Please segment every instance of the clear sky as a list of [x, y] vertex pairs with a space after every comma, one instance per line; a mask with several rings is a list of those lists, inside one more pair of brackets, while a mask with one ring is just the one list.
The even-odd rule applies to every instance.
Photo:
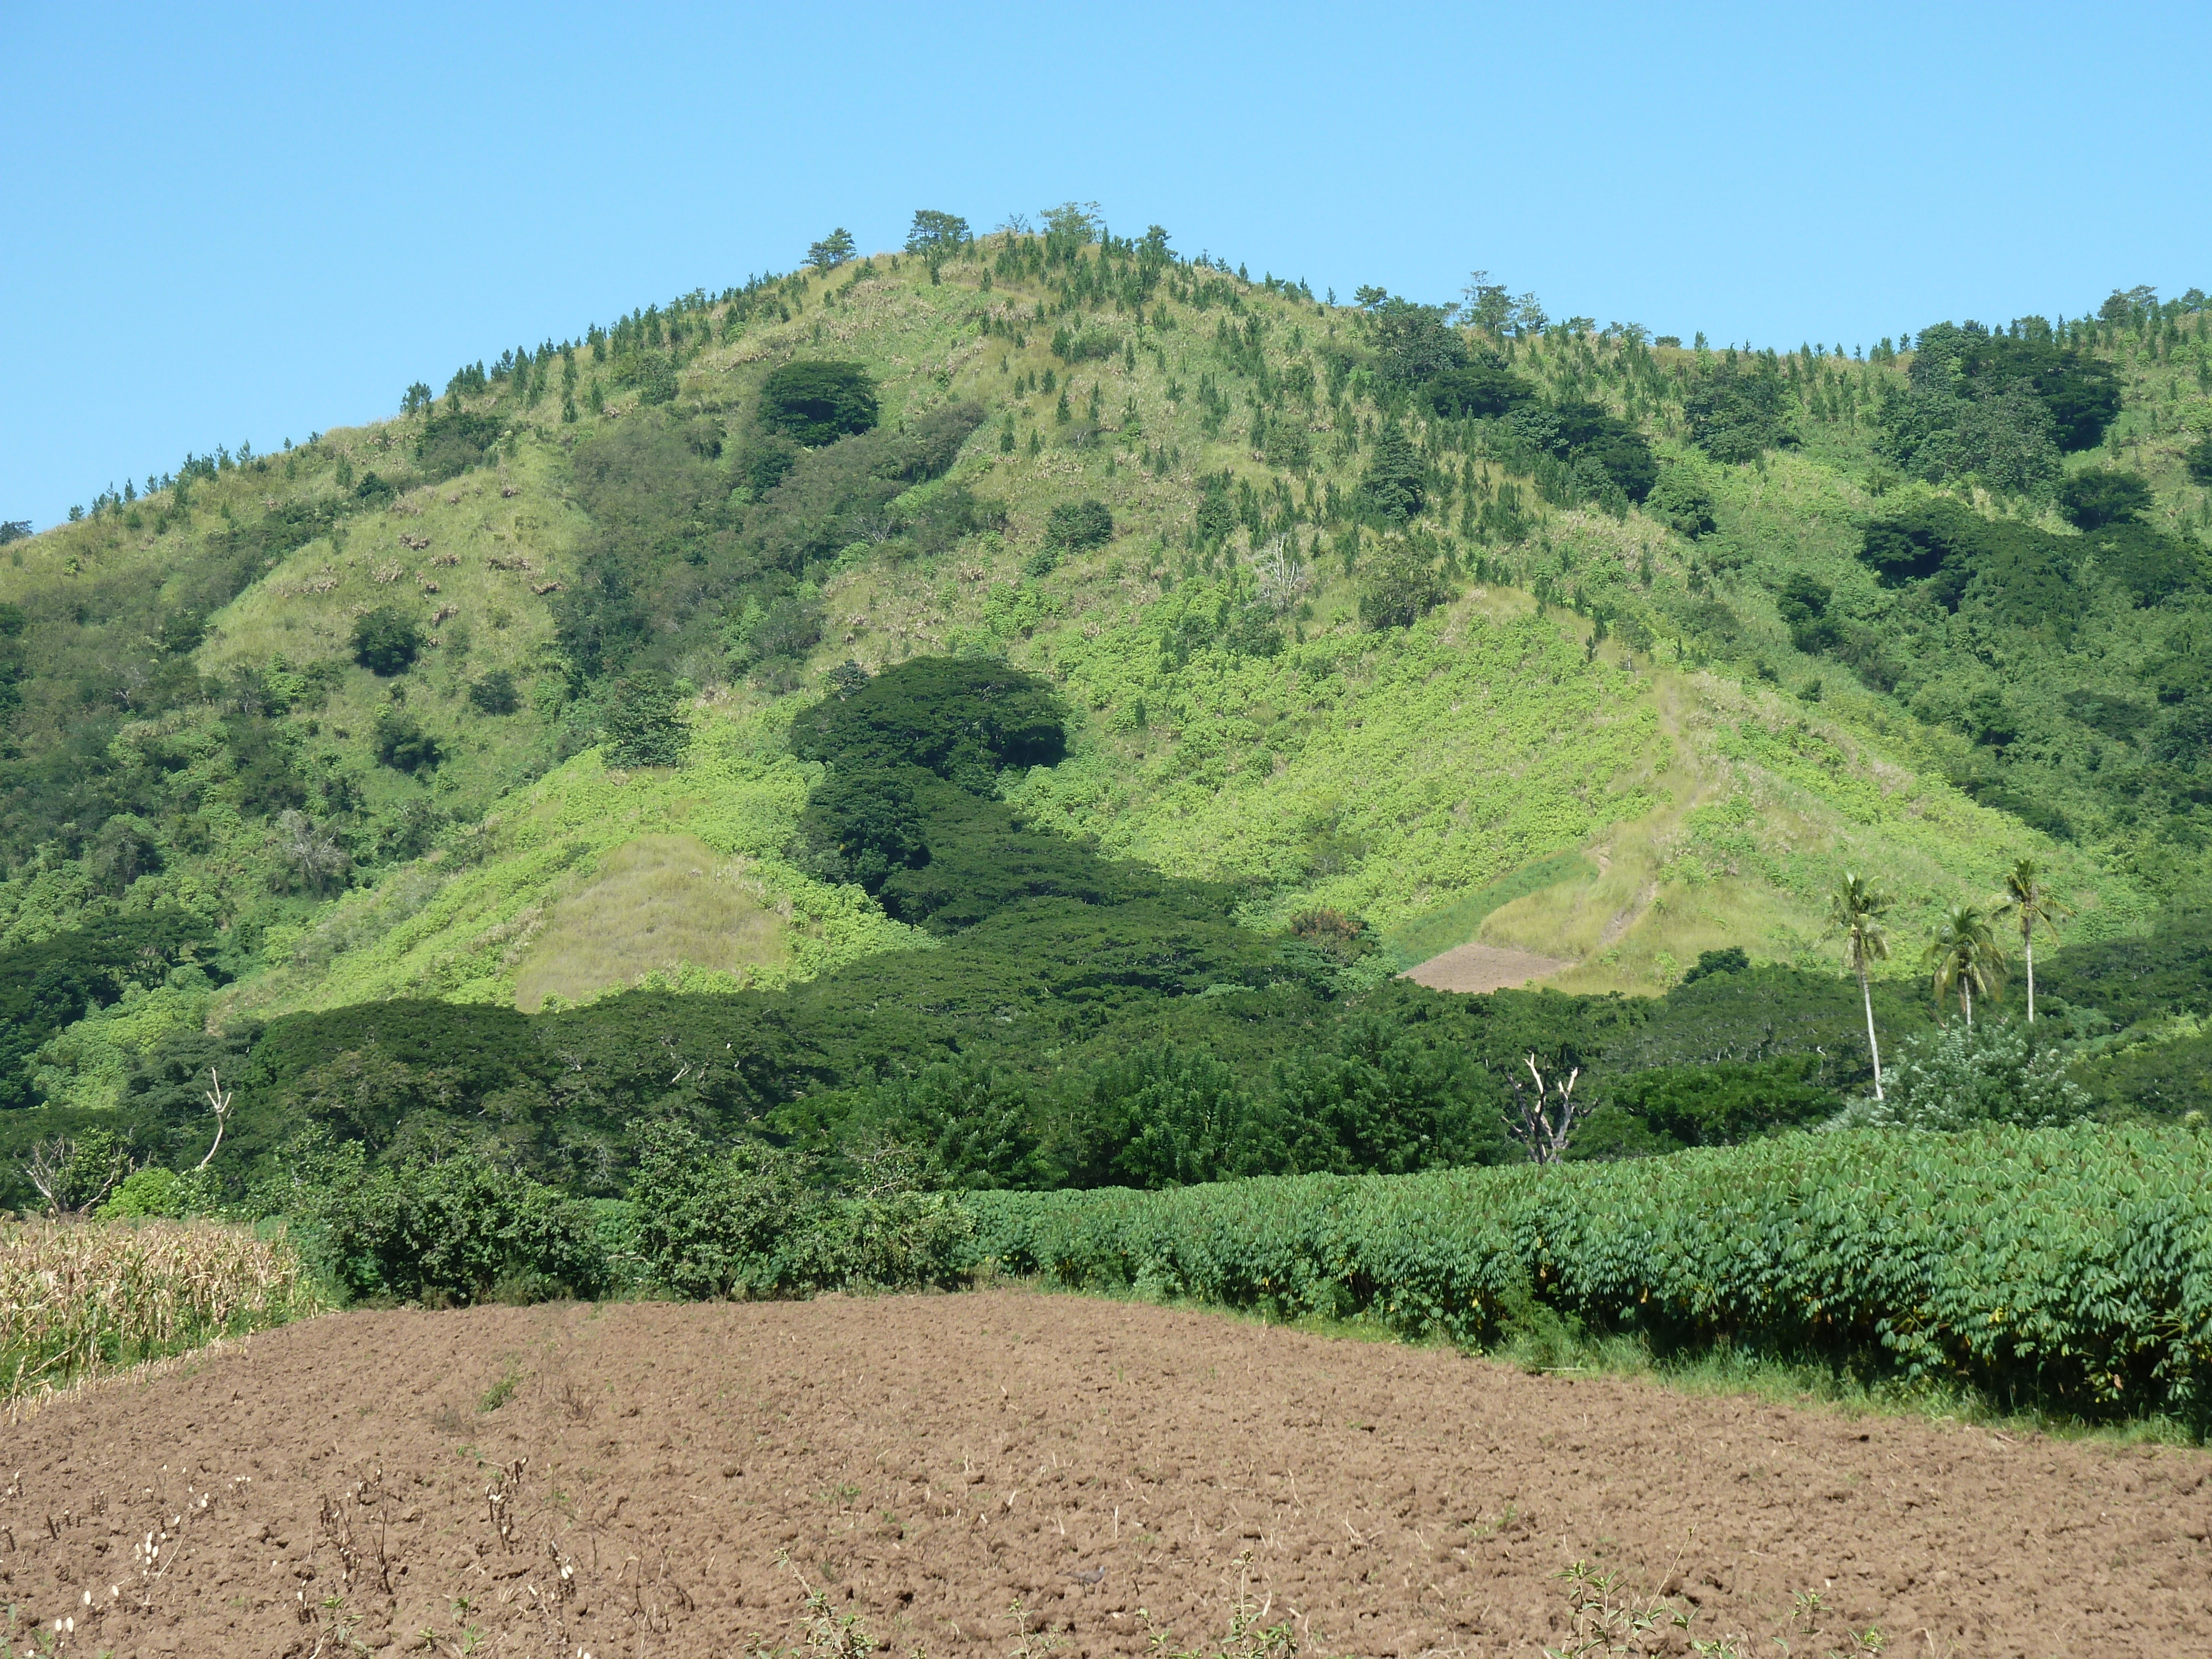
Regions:
[[1349, 294], [1370, 282], [1423, 300], [1451, 300], [1478, 265], [1551, 311], [1765, 344], [1863, 343], [1937, 319], [2081, 313], [2116, 286], [2212, 287], [2210, 6], [1395, 4], [812, 5], [71, 6], [0, 0], [0, 516], [50, 524], [113, 482], [173, 469], [186, 452], [281, 441], [392, 412], [406, 384], [678, 294], [797, 264], [809, 241], [842, 224], [868, 249], [896, 246], [916, 206], [963, 213], [981, 230], [1060, 199], [1097, 200], [1116, 232], [1164, 224], [1177, 246]]

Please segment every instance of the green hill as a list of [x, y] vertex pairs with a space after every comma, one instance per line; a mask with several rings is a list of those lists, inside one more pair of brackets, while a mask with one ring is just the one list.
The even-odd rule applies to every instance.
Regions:
[[1723, 353], [1574, 323], [1480, 326], [1374, 291], [1348, 307], [1070, 221], [1045, 234], [952, 240], [678, 300], [410, 388], [399, 416], [264, 455], [216, 453], [7, 549], [0, 575], [9, 750], [0, 768], [0, 953], [163, 924], [17, 1019], [13, 1104], [110, 1109], [167, 1041], [399, 997], [556, 1011], [616, 990], [774, 994], [954, 936], [887, 904], [806, 827], [824, 767], [794, 752], [793, 720], [902, 662], [999, 660], [1052, 687], [1064, 709], [1066, 754], [994, 773], [988, 789], [1021, 826], [1212, 891], [1253, 939], [1314, 939], [1317, 913], [1371, 945], [1337, 995], [1474, 939], [1565, 960], [1559, 990], [1660, 994], [1710, 951], [1832, 973], [1825, 894], [1840, 868], [1875, 872], [1894, 894], [1900, 983], [1939, 915], [2032, 855], [2075, 912], [2069, 941], [2123, 940], [2205, 897], [2206, 565], [2212, 359], [2204, 303], [2116, 295], [2097, 319], [1928, 329], [1913, 351]]

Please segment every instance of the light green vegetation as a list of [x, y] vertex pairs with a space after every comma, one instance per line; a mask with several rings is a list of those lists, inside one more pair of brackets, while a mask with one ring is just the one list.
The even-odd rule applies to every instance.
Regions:
[[[225, 994], [222, 1013], [267, 1015], [411, 994], [510, 1004], [552, 994], [571, 1001], [642, 981], [676, 990], [782, 986], [872, 952], [927, 942], [887, 917], [858, 890], [816, 883], [782, 860], [805, 799], [809, 770], [787, 755], [777, 721], [758, 715], [705, 721], [684, 768], [624, 772], [605, 768], [595, 749], [565, 763], [490, 815], [477, 832], [323, 909], [307, 924], [270, 938], [269, 969]], [[698, 847], [714, 908], [682, 921], [671, 939], [665, 908], [693, 884], [690, 862], [667, 862], [678, 848]]]
[[788, 959], [783, 919], [769, 903], [764, 888], [747, 882], [744, 864], [721, 859], [695, 836], [647, 836], [624, 843], [602, 857], [590, 878], [561, 896], [523, 952], [517, 978], [517, 1003], [526, 1012], [537, 1012], [552, 997], [573, 1003], [612, 985], [641, 984], [656, 973], [678, 984], [691, 971], [742, 985], [756, 972], [765, 981], [781, 978]]

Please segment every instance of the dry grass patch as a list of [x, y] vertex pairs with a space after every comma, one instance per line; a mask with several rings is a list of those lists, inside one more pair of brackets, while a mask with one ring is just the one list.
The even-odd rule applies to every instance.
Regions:
[[744, 877], [740, 862], [716, 853], [695, 836], [639, 837], [605, 854], [586, 881], [558, 902], [517, 973], [517, 1006], [526, 1012], [538, 1012], [550, 994], [575, 1001], [614, 987], [634, 984], [653, 973], [673, 975], [686, 968], [748, 977], [748, 970], [786, 963], [786, 921]]

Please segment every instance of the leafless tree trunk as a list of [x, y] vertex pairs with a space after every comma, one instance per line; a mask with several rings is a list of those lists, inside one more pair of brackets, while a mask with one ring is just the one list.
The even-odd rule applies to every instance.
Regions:
[[1559, 1162], [1588, 1104], [1576, 1104], [1572, 1097], [1580, 1067], [1571, 1068], [1563, 1082], [1555, 1075], [1547, 1080], [1531, 1052], [1523, 1061], [1533, 1080], [1533, 1091], [1514, 1078], [1517, 1111], [1507, 1126], [1510, 1136], [1523, 1147], [1535, 1164], [1547, 1165]]

